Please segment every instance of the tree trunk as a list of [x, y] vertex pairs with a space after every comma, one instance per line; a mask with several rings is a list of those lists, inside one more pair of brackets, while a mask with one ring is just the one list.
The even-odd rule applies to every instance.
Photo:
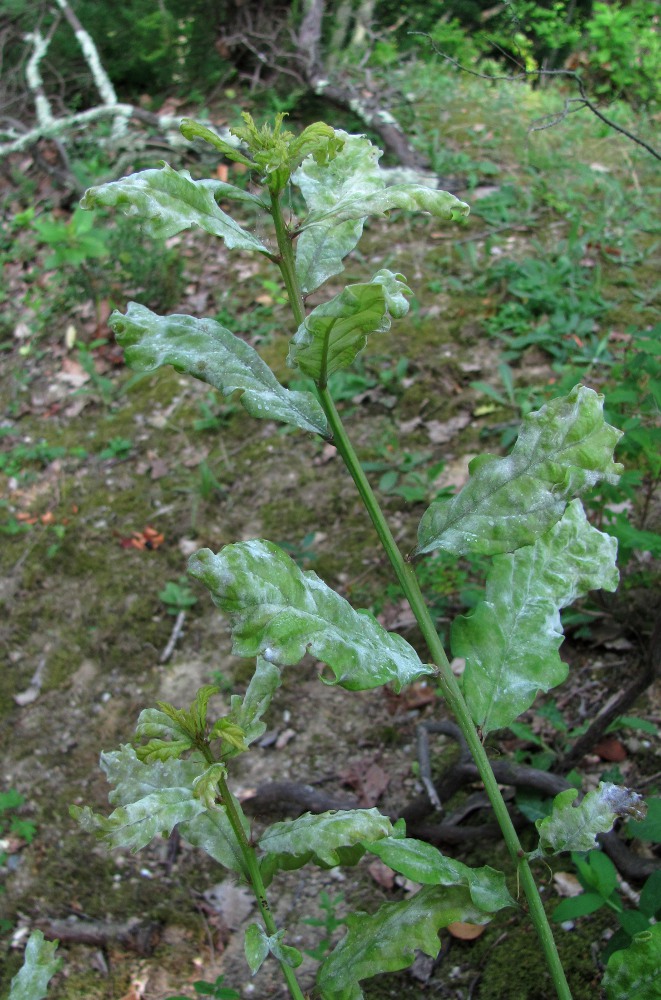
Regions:
[[[308, 0], [297, 38], [299, 52], [306, 82], [314, 94], [334, 104], [343, 111], [349, 111], [358, 116], [365, 126], [378, 134], [382, 140], [386, 151], [395, 157], [401, 165], [419, 171], [429, 170], [429, 164], [425, 157], [413, 148], [395, 117], [381, 105], [376, 96], [368, 98], [359, 95], [353, 87], [341, 85], [329, 77], [322, 60], [321, 49], [321, 35], [324, 12], [324, 0]], [[350, 45], [357, 47], [362, 44], [368, 31], [375, 0], [362, 0], [356, 12], [356, 20]], [[340, 20], [335, 29], [341, 30], [344, 41], [350, 25], [350, 17], [353, 13], [352, 5], [348, 2], [341, 6], [338, 16]], [[328, 61], [332, 62], [332, 52]]]

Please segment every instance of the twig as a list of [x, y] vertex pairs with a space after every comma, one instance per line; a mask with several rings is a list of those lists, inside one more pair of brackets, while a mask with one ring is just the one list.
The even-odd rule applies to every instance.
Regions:
[[612, 695], [592, 720], [586, 732], [578, 738], [567, 754], [557, 764], [565, 773], [581, 761], [584, 755], [590, 752], [612, 722], [630, 708], [641, 694], [661, 676], [661, 619], [656, 624], [649, 642], [647, 654], [643, 663], [638, 665], [638, 673], [628, 685]]
[[171, 657], [178, 640], [182, 635], [186, 612], [182, 610], [177, 614], [171, 634], [167, 644], [162, 653], [159, 659], [159, 663], [163, 664], [167, 662]]
[[419, 724], [416, 731], [417, 741], [418, 760], [420, 771], [420, 778], [429, 798], [431, 804], [437, 811], [442, 811], [441, 800], [432, 779], [429, 749], [429, 733], [436, 733], [449, 736], [459, 743], [463, 751], [467, 751], [461, 730], [451, 722], [440, 722], [426, 721]]
[[155, 922], [133, 917], [123, 922], [80, 920], [45, 920], [37, 924], [49, 940], [56, 938], [62, 942], [77, 943], [104, 948], [118, 942], [144, 956], [152, 954], [160, 939], [160, 924]]
[[[485, 74], [467, 67], [438, 48], [428, 34], [423, 32], [409, 32], [413, 35], [417, 34], [422, 35], [430, 41], [433, 51], [461, 71], [478, 78], [490, 81], [520, 82], [530, 77], [553, 76], [562, 76], [576, 82], [581, 98], [570, 98], [566, 100], [563, 111], [546, 117], [551, 119], [547, 125], [531, 126], [529, 132], [551, 127], [562, 120], [569, 114], [586, 107], [606, 125], [644, 148], [657, 159], [661, 160], [661, 153], [649, 144], [605, 115], [599, 109], [587, 96], [582, 78], [576, 71], [567, 69], [547, 69], [525, 70], [513, 75], [499, 75]], [[570, 109], [569, 105], [578, 103], [579, 107]]]
[[[426, 791], [402, 809], [391, 811], [390, 818], [394, 821], [404, 818], [409, 834], [436, 844], [464, 844], [497, 836], [500, 828], [494, 823], [458, 826], [466, 813], [451, 814], [441, 823], [424, 822], [433, 810]], [[268, 782], [258, 787], [253, 796], [243, 802], [254, 814], [264, 812], [291, 815], [293, 811], [320, 813], [328, 810], [357, 808], [355, 799], [335, 797], [296, 782]], [[427, 729], [455, 739], [460, 747], [460, 756], [434, 784], [439, 799], [445, 803], [460, 789], [480, 779], [477, 767], [472, 761], [461, 732], [455, 723], [447, 721], [428, 724]], [[499, 784], [531, 789], [551, 797], [573, 786], [562, 776], [506, 761], [492, 761], [493, 772]], [[600, 845], [626, 879], [642, 880], [660, 868], [658, 860], [639, 857], [620, 839], [615, 831], [598, 836]], [[517, 828], [526, 824], [522, 816], [513, 816], [513, 822]], [[481, 800], [472, 800], [470, 810], [481, 807]]]
[[14, 695], [14, 700], [21, 708], [32, 702], [38, 697], [41, 690], [45, 670], [47, 661], [47, 656], [43, 655], [40, 659], [33, 676], [27, 689]]

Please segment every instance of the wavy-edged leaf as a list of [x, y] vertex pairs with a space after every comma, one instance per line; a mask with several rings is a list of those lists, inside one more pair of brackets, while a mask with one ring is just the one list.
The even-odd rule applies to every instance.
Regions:
[[350, 197], [352, 189], [367, 194], [378, 190], [384, 185], [377, 164], [381, 152], [362, 136], [353, 136], [336, 129], [336, 135], [344, 140], [343, 150], [327, 165], [317, 164], [312, 156], [307, 158], [290, 178], [301, 190], [309, 212], [303, 232], [298, 236], [296, 244], [296, 273], [304, 294], [309, 294], [330, 277], [343, 271], [343, 258], [357, 245], [363, 232], [364, 216], [339, 222], [330, 214], [335, 206]]
[[227, 778], [227, 769], [224, 763], [217, 761], [209, 766], [206, 770], [193, 781], [192, 790], [194, 797], [199, 800], [204, 804], [206, 810], [212, 811], [219, 807], [218, 800], [220, 789], [220, 782]]
[[170, 740], [152, 739], [144, 746], [136, 747], [136, 754], [141, 762], [148, 764], [157, 761], [163, 761], [173, 758], [177, 758], [194, 747], [191, 739]]
[[324, 867], [333, 867], [339, 864], [341, 859], [338, 850], [367, 842], [371, 843], [392, 834], [393, 828], [389, 819], [373, 808], [361, 810], [339, 810], [316, 814], [306, 813], [294, 820], [275, 823], [266, 830], [259, 841], [260, 848], [268, 854], [275, 856], [289, 855], [295, 858], [305, 856]]
[[196, 182], [202, 187], [210, 192], [217, 203], [223, 200], [229, 200], [247, 204], [253, 207], [262, 213], [269, 208], [258, 196], [242, 188], [239, 188], [234, 185], [215, 179], [202, 179]]
[[656, 924], [635, 935], [629, 947], [615, 952], [610, 956], [602, 983], [607, 995], [608, 1000], [659, 1000], [659, 970], [661, 966], [661, 924]]
[[245, 735], [241, 727], [227, 718], [224, 717], [216, 721], [209, 734], [209, 740], [220, 739], [223, 743], [223, 758], [227, 759], [229, 754], [242, 753], [248, 751], [248, 745], [245, 740]]
[[645, 815], [646, 809], [642, 796], [627, 788], [602, 781], [597, 788], [587, 793], [579, 803], [574, 804], [579, 792], [571, 787], [554, 797], [552, 813], [548, 816], [535, 822], [540, 835], [540, 845], [534, 856], [560, 853], [564, 851], [590, 851], [598, 846], [596, 835], [610, 831], [617, 817], [633, 816], [638, 819]]
[[437, 957], [440, 945], [438, 930], [454, 922], [481, 924], [489, 922], [489, 916], [472, 902], [467, 886], [427, 886], [404, 902], [386, 903], [374, 914], [356, 914], [346, 917], [347, 933], [319, 970], [317, 981], [325, 1000], [359, 1000], [362, 994], [356, 983], [381, 973], [395, 971], [408, 967], [414, 960], [416, 951], [421, 951], [432, 957]]
[[388, 332], [392, 317], [398, 318], [406, 314], [409, 306], [405, 295], [411, 292], [401, 276], [383, 268], [367, 283], [349, 285], [338, 295], [314, 309], [306, 318], [291, 341], [288, 363], [324, 386], [329, 376], [350, 364], [364, 347], [370, 334]]
[[8, 1000], [43, 1000], [47, 995], [49, 982], [52, 977], [59, 969], [62, 963], [61, 959], [55, 957], [58, 941], [45, 941], [43, 931], [37, 930], [31, 933], [25, 949], [23, 965], [17, 974], [12, 978]]
[[503, 458], [487, 455], [479, 456], [469, 465], [470, 479], [460, 492], [448, 500], [435, 501], [424, 514], [419, 526], [417, 554], [441, 548], [459, 554], [471, 552], [493, 555], [531, 544], [559, 520], [569, 499], [586, 491], [600, 481], [616, 482], [623, 467], [613, 462], [612, 452], [622, 433], [605, 422], [603, 416], [603, 396], [584, 386], [576, 385], [566, 397], [557, 398], [525, 417], [516, 443], [510, 455]]
[[616, 590], [618, 579], [616, 564], [617, 543], [613, 538], [588, 524], [580, 500], [570, 503], [562, 519], [532, 545], [523, 547], [511, 554], [496, 556], [487, 577], [485, 598], [468, 617], [460, 616], [452, 623], [451, 638], [453, 655], [467, 658], [463, 677], [464, 693], [474, 721], [485, 733], [508, 725], [532, 704], [539, 690], [546, 691], [564, 681], [568, 667], [561, 661], [558, 651], [563, 639], [559, 610], [592, 589]]
[[71, 806], [71, 814], [79, 823], [83, 829], [106, 841], [111, 848], [125, 847], [136, 853], [158, 835], [168, 836], [176, 825], [190, 819], [204, 810], [205, 806], [198, 800], [192, 799], [190, 790], [183, 788], [168, 788], [143, 797], [125, 806], [118, 807], [107, 817], [96, 814], [88, 807]]
[[475, 869], [444, 855], [431, 845], [413, 838], [400, 838], [386, 837], [374, 843], [364, 845], [368, 851], [377, 855], [386, 865], [415, 882], [426, 885], [454, 886], [459, 885], [468, 887], [472, 902], [479, 908], [489, 913], [515, 903], [506, 886], [504, 874], [487, 866]]
[[297, 664], [308, 651], [332, 669], [337, 684], [349, 690], [365, 690], [392, 682], [396, 691], [421, 676], [435, 672], [434, 668], [421, 662], [414, 650], [402, 637], [386, 631], [369, 612], [358, 612], [310, 571], [304, 573], [279, 546], [264, 540], [254, 540], [228, 545], [217, 555], [207, 548], [192, 555], [187, 566], [191, 575], [208, 587], [215, 604], [230, 615], [234, 654], [249, 657], [258, 655], [281, 666]]
[[[109, 794], [110, 803], [120, 806], [109, 818], [96, 815], [88, 808], [71, 807], [71, 813], [86, 829], [116, 846], [128, 846], [135, 850], [148, 843], [151, 837], [170, 830], [178, 823], [181, 836], [195, 846], [199, 846], [228, 869], [244, 875], [243, 856], [224, 809], [218, 806], [207, 812], [203, 802], [193, 796], [193, 783], [207, 771], [207, 764], [200, 755], [192, 755], [187, 759], [156, 760], [142, 763], [131, 745], [123, 745], [119, 750], [101, 754], [101, 767], [113, 788]], [[149, 808], [160, 810], [150, 826]], [[243, 828], [250, 834], [246, 820]]]
[[278, 666], [258, 656], [255, 671], [244, 695], [232, 695], [230, 702], [230, 719], [243, 730], [245, 742], [249, 745], [262, 736], [266, 729], [266, 725], [261, 718], [270, 705], [273, 695], [281, 682], [281, 673]]
[[161, 709], [149, 708], [144, 710], [140, 713], [136, 729], [136, 737], [141, 738], [173, 738], [177, 740], [190, 740], [189, 734], [184, 727], [180, 725]]
[[222, 238], [228, 247], [259, 252], [270, 255], [270, 251], [257, 238], [237, 224], [234, 220], [220, 209], [214, 199], [214, 183], [194, 181], [187, 170], [176, 171], [166, 163], [159, 169], [147, 169], [113, 182], [87, 189], [81, 203], [82, 208], [116, 207], [128, 215], [138, 217], [148, 235], [158, 238], [168, 238], [184, 230], [198, 227], [211, 234]]
[[183, 118], [180, 124], [180, 132], [189, 141], [199, 138], [213, 146], [225, 157], [231, 160], [242, 164], [250, 169], [254, 169], [254, 163], [237, 148], [240, 142], [238, 138], [229, 141], [223, 138], [210, 128], [190, 118]]
[[[192, 845], [201, 849], [225, 868], [245, 877], [249, 877], [242, 852], [224, 808], [220, 806], [208, 811], [201, 812], [191, 820], [179, 824], [179, 831], [182, 837]], [[243, 822], [244, 830], [248, 838], [250, 837], [250, 827], [244, 816]], [[239, 816], [243, 813], [239, 810]]]
[[159, 316], [141, 304], [130, 303], [125, 315], [116, 311], [110, 316], [109, 324], [125, 352], [127, 363], [137, 371], [148, 372], [164, 365], [172, 365], [177, 371], [186, 372], [218, 389], [225, 396], [237, 391], [241, 391], [240, 402], [250, 415], [261, 418], [277, 420], [323, 436], [327, 434], [326, 420], [320, 405], [311, 393], [304, 391], [290, 391], [283, 387], [251, 346], [211, 319], [198, 319], [184, 315]]
[[338, 206], [338, 216], [348, 218], [355, 214], [382, 215], [395, 208], [413, 212], [425, 212], [443, 221], [457, 221], [468, 216], [470, 209], [467, 203], [461, 201], [449, 192], [414, 183], [404, 183], [388, 186], [381, 191], [368, 195], [362, 199], [357, 199], [351, 204]]
[[292, 176], [292, 181], [300, 187], [309, 211], [300, 228], [296, 251], [296, 271], [305, 295], [343, 269], [342, 259], [356, 246], [362, 233], [365, 218], [370, 215], [381, 215], [393, 208], [428, 212], [441, 219], [455, 219], [468, 214], [470, 207], [449, 193], [415, 184], [404, 184], [387, 187], [385, 177], [377, 164], [382, 152], [365, 137], [336, 130], [334, 135], [343, 141], [343, 149], [326, 165], [320, 165], [310, 156]]

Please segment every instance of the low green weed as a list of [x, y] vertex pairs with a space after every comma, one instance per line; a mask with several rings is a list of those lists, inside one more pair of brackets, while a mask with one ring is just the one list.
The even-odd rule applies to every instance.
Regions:
[[[7, 251], [15, 259], [25, 260], [23, 302], [9, 304], [7, 324], [9, 328], [19, 320], [21, 310], [27, 308], [36, 317], [30, 322], [32, 337], [19, 348], [26, 355], [45, 330], [64, 329], [74, 320], [82, 304], [92, 302], [97, 317], [101, 316], [103, 304], [123, 301], [128, 293], [148, 304], [172, 306], [179, 298], [183, 285], [183, 268], [181, 258], [174, 248], [167, 248], [164, 240], [156, 238], [148, 242], [136, 236], [135, 228], [123, 219], [111, 226], [101, 212], [93, 215], [78, 208], [70, 217], [47, 212], [37, 216], [33, 209], [17, 213], [10, 222], [11, 243]], [[90, 376], [94, 387], [106, 402], [106, 393], [112, 394], [111, 382], [98, 376], [89, 353], [91, 345], [78, 344], [81, 353], [78, 359]], [[57, 270], [58, 280], [44, 283], [43, 273]]]
[[[76, 446], [69, 448], [59, 445], [54, 445], [44, 441], [34, 442], [29, 442], [13, 444], [6, 452], [0, 452], [0, 474], [15, 478], [23, 485], [34, 480], [39, 470], [43, 469], [58, 459], [69, 458], [81, 460], [87, 457], [86, 449]], [[4, 428], [2, 437], [9, 437], [13, 436], [12, 428]]]
[[426, 451], [418, 451], [398, 453], [386, 447], [382, 449], [383, 459], [362, 462], [363, 471], [379, 473], [378, 488], [381, 493], [401, 497], [408, 503], [424, 502], [438, 497], [440, 492], [434, 489], [434, 484], [446, 464], [442, 461], [429, 465], [430, 453]]
[[[529, 724], [518, 721], [514, 722], [508, 727], [515, 736], [535, 748], [518, 749], [514, 755], [516, 760], [530, 765], [540, 770], [549, 770], [560, 756], [570, 749], [574, 740], [587, 730], [589, 721], [574, 727], [569, 726], [554, 699], [549, 699], [546, 703], [536, 709], [536, 715], [546, 720], [554, 731], [554, 735], [546, 739], [534, 731]], [[611, 723], [605, 731], [605, 735], [620, 732], [624, 729], [632, 729], [652, 736], [656, 736], [656, 728], [646, 720], [633, 716], [620, 716]], [[526, 801], [535, 801], [536, 807], [544, 815], [549, 802], [538, 795], [529, 796]], [[613, 776], [607, 780], [616, 780]]]
[[233, 416], [237, 411], [238, 407], [232, 403], [223, 404], [218, 401], [217, 393], [207, 393], [205, 400], [200, 400], [197, 405], [200, 416], [193, 423], [193, 430], [200, 432], [216, 432], [227, 426]]
[[46, 257], [44, 265], [47, 269], [58, 270], [62, 268], [84, 268], [90, 260], [107, 258], [109, 254], [109, 230], [98, 226], [98, 220], [94, 215], [77, 208], [67, 222], [49, 215], [40, 216], [32, 221], [32, 226], [42, 243], [49, 247], [51, 251], [50, 256]]
[[[600, 482], [614, 483], [622, 469], [611, 458], [620, 433], [603, 420], [603, 399], [581, 384], [526, 417], [509, 457], [482, 455], [472, 461], [468, 483], [456, 495], [433, 500], [419, 523], [415, 548], [406, 556], [400, 551], [352, 443], [329, 387], [331, 377], [351, 365], [373, 336], [382, 343], [393, 322], [407, 314], [410, 291], [402, 275], [384, 269], [309, 308], [307, 298], [342, 271], [344, 260], [359, 242], [366, 219], [392, 211], [429, 212], [439, 223], [465, 218], [469, 207], [448, 193], [408, 183], [387, 187], [370, 140], [316, 122], [297, 136], [285, 130], [282, 116], [259, 130], [248, 114], [234, 132], [244, 145], [238, 150], [201, 124], [185, 119], [181, 130], [249, 169], [260, 182], [259, 194], [216, 181], [197, 181], [166, 166], [87, 191], [84, 208], [121, 207], [142, 218], [148, 236], [166, 227], [170, 235], [196, 225], [224, 239], [229, 248], [259, 254], [278, 269], [287, 293], [293, 331], [287, 360], [310, 388], [285, 388], [250, 344], [219, 324], [190, 317], [160, 316], [136, 302], [109, 320], [132, 368], [145, 372], [168, 364], [205, 381], [225, 396], [240, 392], [238, 403], [254, 418], [276, 421], [335, 446], [350, 475], [418, 627], [422, 654], [400, 635], [386, 631], [369, 612], [356, 610], [312, 571], [303, 571], [283, 548], [263, 538], [229, 544], [217, 553], [202, 548], [189, 560], [189, 573], [209, 589], [213, 602], [228, 616], [235, 654], [255, 660], [255, 671], [244, 695], [234, 695], [219, 718], [213, 709], [214, 686], [204, 685], [185, 709], [163, 702], [140, 713], [134, 742], [101, 756], [116, 809], [107, 817], [77, 806], [70, 810], [83, 828], [112, 846], [138, 850], [173, 828], [253, 889], [258, 915], [245, 931], [245, 957], [254, 976], [268, 958], [276, 962], [292, 1000], [305, 1000], [297, 972], [303, 957], [277, 924], [268, 897], [279, 873], [315, 865], [324, 870], [371, 855], [423, 888], [408, 898], [385, 903], [372, 913], [348, 913], [345, 934], [318, 966], [315, 991], [324, 1000], [360, 1000], [363, 980], [410, 966], [418, 950], [435, 958], [440, 948], [439, 930], [456, 921], [485, 925], [501, 909], [515, 905], [504, 873], [487, 866], [473, 869], [406, 834], [405, 826], [372, 809], [335, 810], [275, 823], [256, 835], [230, 787], [234, 758], [249, 750], [267, 729], [263, 717], [286, 669], [295, 683], [295, 668], [308, 653], [323, 666], [323, 681], [353, 691], [403, 686], [424, 678], [436, 681], [459, 725], [508, 846], [510, 882], [524, 893], [557, 996], [567, 1000], [572, 996], [531, 867], [557, 852], [590, 850], [618, 816], [644, 815], [639, 795], [604, 782], [578, 802], [574, 788], [556, 797], [551, 813], [537, 822], [539, 844], [523, 850], [484, 748], [489, 732], [507, 727], [532, 705], [539, 690], [550, 691], [567, 677], [558, 651], [562, 635], [559, 611], [593, 588], [616, 588], [615, 540], [588, 524], [579, 496]], [[456, 616], [450, 628], [450, 655], [466, 659], [460, 686], [420, 589], [415, 564], [436, 551], [485, 560], [485, 591], [470, 615]], [[271, 238], [262, 243], [260, 226], [246, 230], [217, 206], [219, 200], [247, 205], [273, 228]], [[615, 955], [632, 977], [652, 958], [653, 942], [638, 941]], [[288, 191], [294, 184], [302, 195], [301, 215], [290, 216]]]
[[505, 343], [504, 360], [518, 359], [527, 348], [535, 346], [544, 351], [559, 365], [587, 366], [597, 364], [609, 364], [608, 335], [600, 333], [597, 323], [608, 306], [600, 290], [599, 268], [580, 266], [581, 246], [570, 238], [562, 251], [551, 254], [538, 247], [538, 255], [518, 261], [503, 259], [493, 265], [486, 276], [491, 289], [502, 288], [506, 295], [494, 314], [486, 319], [485, 326], [489, 334]]
[[[5, 792], [0, 792], [0, 836], [4, 837], [11, 834], [21, 839], [26, 843], [31, 843], [36, 832], [36, 826], [32, 821], [24, 819], [17, 814], [26, 801], [24, 797], [14, 787]], [[0, 865], [5, 863], [7, 855], [0, 850]]]
[[116, 381], [98, 371], [94, 352], [98, 348], [104, 347], [107, 343], [106, 338], [96, 338], [89, 343], [77, 343], [76, 348], [76, 356], [78, 362], [90, 380], [77, 390], [77, 395], [93, 395], [99, 398], [106, 407], [110, 407], [118, 395], [120, 388]]
[[187, 577], [180, 577], [178, 581], [168, 581], [163, 589], [158, 594], [159, 598], [166, 606], [168, 614], [173, 615], [177, 615], [181, 612], [189, 609], [197, 603], [197, 598], [187, 584]]
[[189, 497], [191, 510], [190, 517], [190, 524], [193, 531], [197, 530], [198, 520], [201, 509], [226, 493], [227, 489], [217, 477], [211, 464], [206, 460], [202, 459], [192, 480], [188, 485], [175, 487], [175, 491]]
[[[26, 801], [24, 796], [13, 787], [4, 792], [0, 792], [0, 841], [12, 836], [21, 840], [27, 844], [31, 843], [34, 838], [37, 828], [34, 823], [21, 817], [19, 812]], [[0, 935], [9, 932], [13, 926], [10, 921], [2, 919], [0, 923]], [[0, 869], [5, 865], [8, 855], [0, 843]], [[0, 892], [4, 892], [4, 887], [0, 884]]]
[[[553, 912], [553, 921], [560, 923], [577, 919], [606, 907], [616, 913], [621, 928], [610, 938], [601, 959], [606, 963], [616, 952], [632, 947], [636, 934], [646, 934], [661, 919], [661, 871], [657, 871], [648, 877], [633, 907], [624, 905], [627, 899], [618, 888], [618, 875], [614, 864], [603, 852], [595, 850], [584, 854], [571, 853], [572, 858], [583, 893], [562, 900]], [[638, 828], [634, 833], [639, 839], [659, 843], [661, 839], [661, 799], [652, 799], [647, 801], [648, 813], [646, 825], [633, 823], [633, 827], [643, 827], [643, 834]]]
[[[488, 397], [500, 408], [512, 411], [518, 422], [541, 405], [542, 399], [540, 390], [533, 386], [516, 386], [514, 370], [505, 362], [500, 362], [497, 369], [502, 389], [489, 383], [479, 380], [470, 383], [471, 388]], [[511, 445], [516, 436], [516, 428], [511, 425], [503, 430], [501, 437], [501, 446], [506, 447]], [[475, 409], [475, 416], [482, 416], [493, 411], [495, 407], [482, 404]]]
[[[233, 989], [223, 986], [223, 982], [225, 977], [221, 975], [217, 977], [214, 983], [204, 980], [199, 980], [193, 983], [193, 987], [197, 995], [214, 998], [214, 1000], [240, 1000], [240, 993]], [[182, 995], [168, 997], [167, 1000], [189, 1000]]]
[[654, 497], [661, 480], [661, 323], [648, 330], [630, 330], [623, 350], [609, 372], [608, 413], [624, 431], [620, 447], [628, 468], [617, 491], [605, 487], [600, 497], [603, 528], [618, 538], [620, 565], [625, 567], [635, 551], [649, 552], [656, 559], [661, 559], [661, 527], [654, 513]]
[[305, 953], [317, 961], [322, 961], [330, 951], [334, 942], [336, 930], [340, 927], [346, 925], [346, 919], [336, 915], [337, 908], [344, 902], [344, 897], [341, 893], [331, 897], [324, 889], [319, 896], [319, 907], [324, 914], [323, 918], [304, 918], [301, 922], [306, 925], [321, 928], [324, 935], [314, 949], [305, 949]]
[[133, 449], [133, 442], [129, 439], [119, 436], [112, 438], [108, 443], [108, 445], [99, 452], [98, 457], [102, 460], [112, 460], [123, 461], [129, 457]]

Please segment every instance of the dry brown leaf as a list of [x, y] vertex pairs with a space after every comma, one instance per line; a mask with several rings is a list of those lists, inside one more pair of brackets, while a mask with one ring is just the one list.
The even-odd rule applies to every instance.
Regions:
[[360, 808], [371, 808], [375, 806], [381, 796], [388, 786], [391, 777], [377, 764], [364, 761], [357, 761], [340, 773], [340, 778], [343, 784], [353, 788], [358, 794]]
[[575, 874], [563, 871], [559, 871], [553, 874], [553, 881], [558, 895], [565, 898], [578, 896], [583, 892], [583, 888]]
[[386, 865], [380, 859], [376, 859], [367, 866], [369, 873], [376, 883], [385, 889], [392, 890], [394, 886], [395, 872]]
[[594, 752], [598, 755], [601, 760], [615, 763], [619, 763], [623, 761], [628, 757], [627, 752], [623, 744], [615, 737], [611, 736], [604, 739], [594, 748]]
[[162, 478], [168, 474], [170, 470], [169, 466], [162, 458], [156, 458], [151, 462], [150, 477], [152, 481]]
[[468, 923], [458, 922], [447, 925], [447, 929], [452, 936], [460, 940], [469, 941], [473, 940], [479, 937], [484, 933], [485, 925], [475, 925]]

